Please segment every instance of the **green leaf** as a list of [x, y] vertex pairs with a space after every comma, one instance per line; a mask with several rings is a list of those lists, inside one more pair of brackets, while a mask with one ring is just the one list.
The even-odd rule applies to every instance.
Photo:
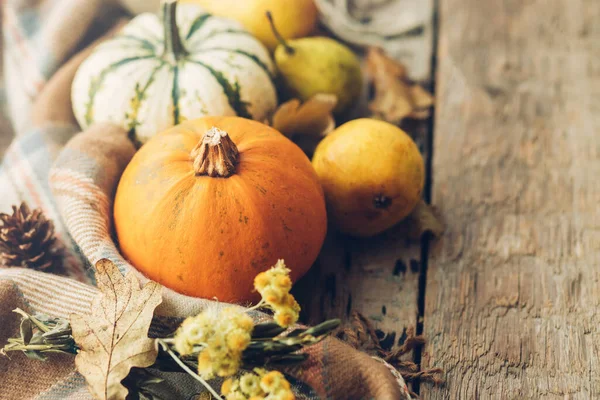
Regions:
[[306, 330], [301, 336], [309, 335], [317, 337], [329, 334], [332, 331], [338, 328], [341, 324], [341, 320], [337, 319], [332, 319], [334, 320], [329, 320], [322, 323]]
[[272, 338], [279, 335], [287, 329], [281, 327], [277, 324], [273, 322], [268, 323], [256, 324], [252, 332], [252, 340], [257, 339]]
[[40, 352], [36, 351], [32, 351], [26, 350], [27, 351], [23, 351], [23, 352], [28, 358], [39, 361], [46, 361], [47, 359], [47, 357]]
[[33, 329], [32, 325], [31, 320], [27, 319], [23, 319], [21, 322], [20, 327], [20, 331], [21, 339], [23, 340], [24, 344], [28, 344], [30, 342], [33, 335]]

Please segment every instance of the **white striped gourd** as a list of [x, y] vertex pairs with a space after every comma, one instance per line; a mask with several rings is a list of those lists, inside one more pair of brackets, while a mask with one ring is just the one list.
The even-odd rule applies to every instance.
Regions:
[[112, 122], [129, 129], [136, 141], [143, 143], [156, 134], [185, 120], [205, 116], [235, 115], [262, 121], [277, 105], [276, 90], [273, 81], [275, 70], [268, 51], [236, 21], [210, 15], [194, 4], [177, 4], [176, 0], [163, 1], [161, 16], [148, 13], [137, 16], [114, 38], [100, 45], [81, 66], [77, 72], [72, 88], [72, 100], [75, 116], [83, 129], [96, 122]]

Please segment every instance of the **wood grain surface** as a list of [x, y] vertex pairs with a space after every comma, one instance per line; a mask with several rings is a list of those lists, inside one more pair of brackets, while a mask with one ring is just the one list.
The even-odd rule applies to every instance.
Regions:
[[294, 292], [303, 308], [303, 320], [311, 324], [318, 323], [326, 319], [340, 318], [346, 321], [353, 311], [358, 311], [371, 320], [383, 341], [384, 347], [391, 348], [401, 345], [406, 337], [407, 328], [415, 328], [418, 315], [418, 289], [421, 250], [419, 244], [407, 241], [398, 229], [394, 229], [380, 236], [369, 239], [356, 239], [342, 236], [333, 232], [329, 234], [325, 245], [316, 263], [306, 276], [294, 287]]
[[429, 255], [425, 304], [424, 331], [429, 341], [424, 354], [424, 367], [440, 367], [446, 369], [447, 386], [436, 390], [426, 386], [420, 388], [424, 399], [591, 399], [600, 396], [600, 124], [600, 3], [596, 0], [488, 0], [484, 5], [478, 0], [441, 0], [437, 86], [437, 109], [434, 136], [433, 203], [441, 209], [448, 226], [443, 240], [433, 244]]

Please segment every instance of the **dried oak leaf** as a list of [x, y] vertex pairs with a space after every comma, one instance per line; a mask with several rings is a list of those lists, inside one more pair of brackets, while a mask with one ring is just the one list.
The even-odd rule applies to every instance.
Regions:
[[298, 144], [306, 152], [312, 152], [320, 140], [335, 129], [335, 122], [332, 112], [337, 103], [337, 96], [330, 94], [317, 94], [302, 104], [298, 99], [293, 99], [281, 104], [272, 116], [269, 122], [270, 125]]
[[382, 49], [374, 47], [370, 47], [367, 54], [366, 61], [367, 72], [373, 84], [375, 94], [373, 100], [368, 104], [373, 116], [398, 125], [404, 118], [423, 119], [429, 118], [430, 110], [434, 103], [433, 96], [420, 86], [409, 81], [406, 68], [400, 63], [386, 55]]
[[429, 232], [435, 237], [441, 236], [445, 229], [444, 225], [432, 206], [421, 200], [412, 212], [406, 219], [404, 223], [407, 228], [407, 237], [413, 239], [419, 239], [424, 233]]
[[147, 337], [155, 308], [162, 302], [161, 286], [151, 281], [141, 288], [138, 280], [131, 272], [125, 277], [111, 261], [104, 259], [96, 263], [96, 280], [100, 292], [93, 301], [90, 314], [86, 315], [72, 314], [70, 318], [73, 336], [80, 350], [75, 360], [77, 370], [85, 377], [90, 391], [95, 398], [104, 400], [125, 398], [129, 391], [120, 383], [129, 373], [132, 367], [149, 367], [156, 361], [157, 353], [154, 340]]

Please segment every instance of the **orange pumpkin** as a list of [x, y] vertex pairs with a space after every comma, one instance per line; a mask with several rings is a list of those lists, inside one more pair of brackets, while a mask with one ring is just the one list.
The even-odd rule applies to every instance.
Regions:
[[184, 123], [154, 137], [137, 152], [123, 174], [117, 190], [114, 208], [115, 227], [122, 253], [136, 268], [150, 278], [182, 294], [231, 302], [256, 300], [252, 281], [258, 273], [267, 269], [280, 258], [285, 259], [294, 281], [302, 276], [316, 259], [324, 240], [327, 225], [324, 196], [316, 174], [308, 159], [300, 149], [276, 130], [258, 122], [236, 117], [207, 117]]

